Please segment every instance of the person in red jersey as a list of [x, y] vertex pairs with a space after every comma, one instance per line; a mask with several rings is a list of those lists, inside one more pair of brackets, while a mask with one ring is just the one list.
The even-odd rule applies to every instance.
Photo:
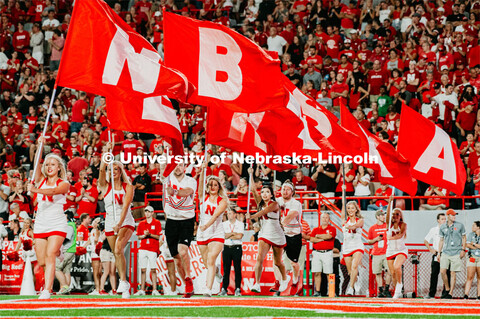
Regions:
[[[378, 210], [375, 215], [377, 222], [369, 228], [367, 243], [374, 246], [371, 251], [372, 265], [372, 272], [375, 276], [378, 289], [377, 297], [391, 297], [389, 286], [391, 278], [388, 268], [386, 256], [387, 242], [387, 226], [385, 220], [386, 216], [384, 210]], [[383, 281], [383, 271], [385, 274], [385, 281]]]

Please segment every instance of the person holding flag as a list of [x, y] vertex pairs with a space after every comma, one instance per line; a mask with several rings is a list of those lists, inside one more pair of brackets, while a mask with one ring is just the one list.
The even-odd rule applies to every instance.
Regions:
[[[45, 284], [44, 288], [40, 294], [38, 299], [49, 299], [52, 291], [55, 274], [56, 257], [60, 252], [62, 244], [67, 235], [67, 220], [64, 214], [63, 206], [66, 202], [66, 195], [71, 185], [65, 181], [66, 173], [65, 163], [58, 155], [51, 153], [46, 156], [40, 171], [38, 168], [43, 147], [39, 147], [36, 156], [34, 182], [28, 185], [28, 191], [32, 194], [37, 194], [37, 212], [34, 231], [35, 245], [35, 249], [39, 266], [43, 267], [45, 271]], [[41, 146], [46, 141], [42, 135], [38, 140]]]
[[[285, 235], [280, 223], [280, 219], [281, 215], [279, 206], [275, 199], [274, 192], [271, 186], [265, 185], [262, 187], [260, 196], [253, 186], [252, 182], [250, 186], [258, 208], [258, 212], [252, 215], [247, 211], [246, 220], [255, 219], [259, 219], [261, 223], [261, 229], [259, 234], [258, 249], [258, 255], [254, 269], [255, 273], [255, 283], [251, 290], [252, 292], [261, 293], [260, 281], [263, 263], [266, 256], [272, 246], [273, 252], [274, 265], [278, 267], [281, 275], [278, 291], [283, 292], [288, 288], [289, 279], [287, 278], [285, 266], [282, 259], [284, 248], [286, 245], [286, 240]], [[248, 171], [251, 176], [253, 169], [249, 167]]]
[[344, 240], [343, 245], [343, 257], [345, 261], [350, 279], [349, 286], [346, 292], [347, 295], [355, 295], [354, 286], [357, 281], [358, 275], [358, 271], [364, 252], [364, 246], [362, 240], [362, 229], [364, 224], [364, 220], [357, 202], [355, 201], [349, 201], [344, 205], [345, 200], [343, 196], [342, 203], [342, 208], [341, 217]]
[[204, 264], [207, 269], [207, 276], [206, 289], [203, 296], [212, 297], [212, 288], [215, 275], [220, 283], [224, 279], [221, 275], [220, 265], [216, 265], [217, 256], [223, 251], [225, 234], [222, 222], [223, 215], [229, 205], [228, 196], [219, 178], [215, 176], [208, 176], [204, 193], [204, 175], [203, 172], [200, 176], [198, 191], [199, 197], [204, 199], [200, 207], [199, 227], [196, 235], [197, 240]]
[[389, 199], [389, 203], [387, 209], [387, 219], [388, 223], [387, 232], [387, 247], [386, 254], [389, 271], [392, 277], [392, 285], [395, 286], [394, 299], [401, 298], [403, 295], [402, 288], [403, 290], [402, 277], [402, 267], [408, 256], [408, 250], [406, 246], [406, 236], [407, 226], [403, 219], [403, 213], [401, 209], [397, 208], [392, 209], [393, 201], [393, 193]]
[[[97, 184], [98, 191], [104, 194], [104, 200], [106, 213], [105, 224], [105, 234], [115, 256], [115, 263], [119, 274], [120, 280], [117, 292], [122, 294], [122, 298], [130, 298], [130, 285], [127, 279], [126, 258], [125, 260], [124, 249], [135, 229], [135, 224], [130, 207], [133, 199], [134, 190], [130, 180], [127, 175], [122, 163], [118, 161], [114, 161], [110, 167], [106, 170], [106, 162], [102, 160], [99, 172], [99, 178]], [[110, 141], [107, 145], [107, 152], [111, 152], [113, 146]], [[108, 157], [102, 154], [102, 159]]]

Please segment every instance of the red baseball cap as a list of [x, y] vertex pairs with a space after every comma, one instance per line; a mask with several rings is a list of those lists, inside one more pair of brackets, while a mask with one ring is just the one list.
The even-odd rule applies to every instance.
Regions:
[[6, 168], [11, 168], [12, 166], [10, 162], [5, 162], [3, 167]]
[[458, 214], [452, 209], [448, 209], [446, 212], [446, 215], [454, 215], [454, 216]]

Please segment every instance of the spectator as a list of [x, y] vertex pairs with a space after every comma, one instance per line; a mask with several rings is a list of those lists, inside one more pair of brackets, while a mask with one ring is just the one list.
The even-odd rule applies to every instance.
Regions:
[[421, 210], [444, 210], [446, 207], [448, 199], [442, 198], [434, 197], [435, 195], [443, 197], [447, 195], [447, 190], [433, 185], [430, 185], [428, 189], [426, 191], [424, 195], [427, 196], [431, 196], [433, 197], [427, 199], [427, 203], [425, 204], [421, 204], [419, 208]]
[[310, 235], [310, 240], [313, 244], [312, 261], [312, 271], [314, 274], [314, 296], [317, 297], [321, 296], [320, 292], [321, 282], [321, 277], [322, 273], [329, 274], [333, 274], [333, 254], [334, 242], [336, 235], [336, 229], [330, 225], [330, 215], [327, 213], [322, 213], [321, 218], [321, 223], [319, 227], [313, 229]]
[[80, 214], [86, 213], [92, 218], [95, 216], [96, 212], [98, 198], [99, 194], [97, 188], [93, 186], [93, 180], [92, 176], [88, 175], [81, 180], [82, 186], [79, 193], [81, 193], [76, 197], [76, 201], [78, 204], [77, 215], [82, 215]]
[[154, 216], [154, 208], [148, 205], [144, 210], [146, 219], [140, 222], [137, 228], [137, 236], [141, 241], [138, 255], [141, 272], [141, 288], [134, 294], [138, 296], [145, 295], [145, 284], [146, 282], [147, 266], [150, 270], [151, 275], [153, 288], [152, 295], [161, 295], [157, 289], [157, 277], [156, 268], [157, 254], [159, 250], [159, 240], [162, 234], [162, 227], [160, 222]]
[[277, 28], [275, 27], [271, 27], [270, 30], [270, 35], [267, 40], [268, 48], [269, 51], [273, 51], [277, 52], [279, 56], [283, 56], [283, 52], [287, 52], [288, 50], [288, 42], [281, 36], [277, 34]]
[[[57, 294], [61, 295], [70, 293], [71, 289], [70, 288], [71, 278], [70, 274], [76, 252], [77, 238], [77, 232], [76, 225], [73, 214], [70, 210], [65, 212], [68, 222], [67, 235], [63, 243], [63, 249], [64, 253], [63, 255], [63, 259], [56, 257], [55, 276], [60, 284], [60, 290]], [[88, 229], [87, 232], [88, 235]]]
[[[368, 205], [367, 210], [373, 211], [386, 209], [388, 202], [384, 199], [372, 199], [372, 204]], [[381, 184], [379, 188], [376, 191], [374, 197], [389, 197], [392, 193], [392, 189], [386, 184]]]
[[[429, 294], [424, 298], [428, 299], [435, 298], [436, 293], [437, 289], [438, 277], [440, 273], [440, 262], [439, 245], [441, 237], [440, 236], [440, 227], [446, 222], [446, 218], [444, 213], [439, 213], [437, 216], [437, 225], [430, 229], [424, 240], [425, 245], [432, 255], [431, 270], [430, 283]], [[442, 294], [445, 294], [445, 285], [444, 290]], [[448, 272], [448, 278], [450, 275], [448, 270]]]
[[[355, 187], [355, 191], [354, 196], [363, 197], [367, 197], [371, 195], [370, 186], [370, 175], [364, 166], [360, 166], [359, 165], [357, 174], [353, 182], [353, 186]], [[360, 199], [360, 205], [362, 210], [367, 210], [368, 205], [370, 201], [369, 199]]]
[[479, 278], [478, 273], [480, 269], [480, 221], [474, 221], [472, 227], [472, 232], [468, 234], [467, 239], [467, 247], [469, 250], [468, 254], [469, 258], [467, 265], [467, 280], [465, 286], [465, 290], [464, 299], [469, 299], [468, 295], [469, 295], [475, 274], [477, 274], [477, 299], [480, 299], [480, 282]]
[[241, 270], [242, 252], [242, 240], [244, 232], [243, 223], [236, 218], [237, 214], [234, 210], [228, 209], [227, 212], [227, 221], [223, 222], [223, 226], [225, 234], [225, 239], [224, 250], [222, 255], [223, 265], [223, 277], [222, 288], [218, 296], [226, 296], [227, 294], [230, 283], [230, 276], [232, 261], [234, 266], [235, 278], [235, 288], [234, 292], [235, 296], [241, 296], [242, 268]]
[[[385, 219], [385, 212], [382, 210], [378, 210], [375, 214], [377, 222], [369, 228], [367, 244], [373, 245], [373, 249], [371, 250], [371, 254], [372, 264], [371, 262], [372, 272], [375, 276], [378, 289], [377, 297], [384, 297], [391, 298], [389, 287], [391, 280], [391, 276], [388, 268], [386, 256], [387, 242], [387, 225]], [[385, 279], [384, 281], [382, 273], [385, 273]]]
[[8, 197], [10, 194], [10, 187], [4, 184], [4, 180], [2, 178], [0, 181], [0, 216], [4, 221], [8, 220], [9, 215], [7, 211], [8, 209]]
[[79, 96], [79, 100], [78, 100], [74, 103], [72, 107], [71, 126], [71, 131], [72, 133], [79, 132], [85, 119], [86, 114], [87, 116], [88, 105], [86, 101], [87, 97], [87, 95], [85, 92], [81, 92]]
[[20, 209], [20, 205], [17, 203], [15, 202], [10, 205], [11, 215], [10, 215], [8, 220], [10, 221], [13, 220], [18, 220], [20, 224], [20, 228], [23, 228], [24, 220], [30, 217], [26, 211], [21, 211]]
[[53, 33], [52, 38], [48, 40], [48, 42], [51, 48], [50, 67], [50, 71], [54, 71], [58, 70], [59, 67], [65, 40], [62, 36], [61, 32], [57, 29], [53, 31]]
[[140, 207], [132, 212], [135, 219], [136, 218], [141, 218], [145, 216], [144, 210], [143, 206], [145, 205], [145, 194], [151, 191], [151, 178], [147, 172], [147, 168], [146, 164], [140, 164], [139, 169], [139, 175], [135, 177], [132, 183], [135, 189], [133, 201], [132, 203], [133, 207]]
[[[455, 221], [457, 213], [452, 208], [446, 211], [447, 218], [447, 222], [440, 227], [440, 241], [439, 245], [440, 259], [440, 270], [445, 287], [445, 292], [442, 296], [442, 299], [452, 299], [456, 281], [456, 273], [462, 270], [462, 260], [465, 255], [466, 243], [466, 233], [464, 225]], [[449, 283], [447, 276], [447, 271], [450, 267], [451, 277]]]

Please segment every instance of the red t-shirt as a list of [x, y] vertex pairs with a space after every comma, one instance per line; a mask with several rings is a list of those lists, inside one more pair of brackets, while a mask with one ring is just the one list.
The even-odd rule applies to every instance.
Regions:
[[[68, 199], [68, 197], [66, 198], [66, 202], [64, 205], [64, 210], [68, 210], [70, 208], [76, 208], [76, 203], [74, 200], [72, 201]], [[72, 185], [70, 185], [70, 188], [67, 194], [68, 195], [72, 195], [75, 197], [76, 197], [78, 193], [76, 188]]]
[[380, 93], [380, 87], [386, 84], [388, 77], [385, 72], [384, 70], [380, 70], [376, 71], [375, 70], [371, 70], [370, 72], [369, 70], [367, 82], [370, 86], [370, 94], [373, 95], [379, 95]]
[[[162, 231], [162, 227], [159, 220], [153, 219], [150, 224], [145, 220], [140, 222], [137, 228], [137, 236], [144, 235], [145, 231], [148, 230], [150, 234], [156, 235], [160, 235]], [[159, 240], [151, 237], [146, 238], [142, 239], [140, 245], [140, 249], [155, 252], [159, 252]]]
[[476, 114], [472, 112], [468, 113], [464, 111], [465, 112], [459, 112], [456, 121], [465, 131], [473, 131], [474, 127], [475, 127], [476, 119], [477, 118]]
[[[392, 188], [389, 188], [385, 191], [383, 191], [381, 187], [377, 189], [374, 196], [377, 197], [387, 197], [391, 195], [392, 193]], [[386, 207], [388, 204], [386, 200], [384, 199], [379, 199], [374, 203], [378, 206], [382, 206]]]
[[71, 120], [72, 122], [83, 123], [85, 119], [85, 116], [82, 114], [83, 110], [87, 111], [88, 109], [88, 105], [85, 101], [81, 100], [77, 100], [73, 106], [72, 107], [72, 115]]
[[321, 235], [325, 234], [329, 234], [332, 235], [332, 238], [328, 240], [324, 240], [318, 243], [313, 243], [313, 248], [316, 250], [332, 250], [334, 247], [334, 243], [336, 235], [336, 230], [333, 226], [329, 225], [325, 228], [321, 226], [314, 228], [310, 234], [311, 237], [315, 237], [317, 234]]
[[97, 188], [92, 186], [89, 190], [85, 190], [85, 194], [89, 196], [91, 196], [95, 198], [95, 202], [92, 202], [85, 197], [82, 198], [78, 203], [78, 207], [77, 214], [80, 215], [83, 213], [88, 213], [93, 218], [96, 212], [96, 211], [98, 196], [98, 192]]
[[138, 140], [132, 139], [134, 140], [124, 140], [122, 143], [122, 150], [125, 154], [125, 155], [129, 154], [136, 155], [136, 151], [138, 147], [142, 147], [143, 148], [141, 144]]
[[335, 34], [334, 34], [330, 36], [326, 35], [324, 38], [324, 41], [326, 45], [327, 49], [327, 55], [329, 55], [333, 59], [337, 59], [339, 58], [340, 46], [339, 46], [342, 41], [342, 39], [339, 35]]
[[[384, 255], [386, 254], [387, 244], [387, 227], [386, 223], [385, 223], [381, 225], [375, 224], [370, 227], [368, 234], [368, 239], [373, 239], [377, 237], [381, 234], [383, 234], [383, 243], [382, 245], [382, 241], [377, 242], [373, 244], [373, 248], [371, 251], [371, 255], [375, 255], [376, 256], [380, 255]], [[379, 243], [382, 247], [379, 247]]]
[[83, 225], [80, 225], [77, 229], [77, 241], [87, 241], [89, 237], [89, 233], [88, 228]]
[[[330, 91], [333, 92], [338, 93], [342, 93], [345, 91], [349, 92], [349, 86], [345, 83], [337, 83], [333, 84]], [[333, 99], [333, 104], [334, 106], [338, 106], [340, 105], [340, 101], [343, 105], [347, 105], [347, 99], [343, 97], [340, 96]]]
[[294, 184], [296, 192], [297, 191], [306, 191], [315, 190], [316, 188], [316, 184], [310, 177], [306, 176], [304, 176], [302, 180], [303, 181], [298, 181], [296, 177], [293, 177], [292, 182]]
[[[345, 182], [346, 188], [346, 192], [354, 192], [353, 180], [353, 178], [351, 182]], [[336, 188], [336, 192], [342, 192], [343, 178], [343, 176], [340, 176], [340, 178], [339, 183], [338, 183]], [[355, 171], [352, 169], [350, 169], [346, 174], [347, 177], [351, 176], [355, 177]]]

